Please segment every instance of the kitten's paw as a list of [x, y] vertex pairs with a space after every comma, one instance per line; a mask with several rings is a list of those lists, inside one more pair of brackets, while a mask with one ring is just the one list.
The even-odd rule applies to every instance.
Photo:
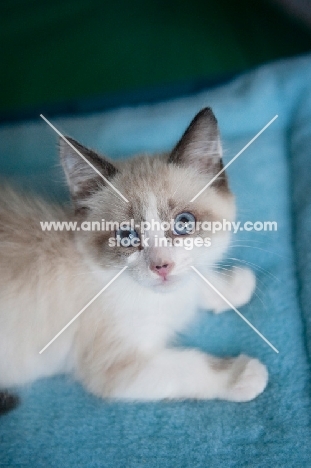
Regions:
[[[232, 275], [229, 282], [226, 289], [228, 290], [224, 291], [224, 296], [236, 307], [241, 307], [249, 302], [255, 290], [256, 286], [256, 278], [254, 273], [250, 269], [246, 268], [232, 270]], [[214, 313], [219, 313], [229, 309], [229, 307], [223, 300], [219, 306], [214, 308]]]
[[255, 398], [264, 391], [268, 381], [268, 374], [266, 366], [262, 364], [259, 360], [243, 355], [240, 355], [236, 360], [232, 368], [232, 374], [229, 380], [227, 399], [236, 402], [244, 402], [249, 401]]
[[251, 270], [247, 268], [239, 269], [234, 271], [230, 286], [230, 288], [232, 291], [232, 297], [235, 299], [233, 304], [237, 307], [247, 304], [250, 300], [255, 290], [256, 286], [256, 279], [255, 275]]

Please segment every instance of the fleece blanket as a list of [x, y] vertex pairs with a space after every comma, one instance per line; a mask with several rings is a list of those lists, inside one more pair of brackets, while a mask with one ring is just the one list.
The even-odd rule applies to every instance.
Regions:
[[[311, 341], [310, 287], [311, 257], [309, 246], [311, 221], [311, 56], [306, 56], [264, 66], [237, 78], [224, 86], [174, 101], [115, 110], [100, 114], [54, 119], [53, 123], [64, 133], [115, 158], [130, 155], [140, 151], [163, 151], [172, 147], [196, 112], [204, 106], [211, 106], [217, 116], [225, 148], [225, 162], [229, 161], [277, 114], [278, 118], [244, 151], [228, 169], [232, 190], [236, 193], [239, 221], [276, 221], [277, 231], [240, 231], [234, 236], [226, 264], [250, 265], [256, 273], [258, 283], [255, 295], [249, 304], [240, 309], [250, 322], [280, 351], [278, 355], [232, 311], [216, 316], [200, 310], [197, 319], [180, 339], [182, 346], [193, 346], [220, 356], [244, 353], [257, 357], [268, 366], [270, 377], [266, 391], [252, 402], [195, 401], [143, 403], [120, 403], [103, 401], [85, 392], [81, 386], [65, 375], [43, 380], [17, 390], [22, 400], [20, 407], [0, 419], [0, 466], [22, 467], [152, 467], [174, 468], [179, 467], [309, 467], [311, 456], [311, 422], [310, 363]], [[55, 133], [38, 117], [37, 121], [5, 126], [0, 129], [1, 174], [17, 183], [64, 200], [68, 196], [57, 158]]]

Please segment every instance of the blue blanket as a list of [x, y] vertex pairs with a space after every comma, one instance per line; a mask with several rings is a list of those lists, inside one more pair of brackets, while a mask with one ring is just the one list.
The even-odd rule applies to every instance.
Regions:
[[[132, 404], [105, 402], [86, 393], [82, 387], [65, 376], [42, 380], [18, 391], [22, 399], [22, 406], [0, 419], [0, 466], [47, 467], [164, 467], [311, 467], [311, 403], [310, 380], [311, 324], [310, 304], [311, 300], [311, 255], [309, 247], [311, 224], [311, 58], [307, 56], [264, 66], [238, 78], [223, 87], [169, 102], [111, 111], [101, 114], [52, 120], [57, 128], [82, 142], [115, 158], [141, 151], [161, 151], [171, 148], [196, 112], [204, 106], [211, 106], [218, 118], [225, 149], [225, 162], [229, 161], [262, 127], [278, 113], [278, 118], [228, 169], [231, 185], [237, 197], [239, 221], [277, 221], [277, 232], [244, 231], [234, 235], [227, 263], [251, 266], [257, 273], [258, 285], [254, 299], [240, 311], [280, 350], [278, 355], [231, 310], [216, 317], [203, 310], [180, 341], [183, 345], [192, 346], [220, 355], [245, 353], [257, 357], [268, 366], [270, 378], [266, 391], [252, 402], [239, 404], [220, 401], [163, 402], [142, 404]], [[0, 166], [2, 174], [26, 186], [64, 199], [67, 195], [56, 153], [56, 135], [38, 116], [38, 121], [0, 127]]]

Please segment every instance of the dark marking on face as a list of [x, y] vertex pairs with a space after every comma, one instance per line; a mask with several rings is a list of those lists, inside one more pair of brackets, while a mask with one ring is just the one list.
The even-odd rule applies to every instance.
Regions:
[[170, 211], [173, 211], [176, 206], [176, 202], [171, 198], [169, 199], [168, 200], [168, 207]]
[[127, 210], [127, 221], [131, 221], [129, 220], [134, 219], [134, 213], [133, 206], [129, 203], [128, 203], [126, 208]]

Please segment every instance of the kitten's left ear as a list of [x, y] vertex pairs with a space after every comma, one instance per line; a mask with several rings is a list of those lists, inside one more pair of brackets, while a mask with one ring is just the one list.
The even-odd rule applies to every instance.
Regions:
[[[223, 167], [222, 160], [222, 149], [217, 121], [211, 109], [212, 108], [204, 108], [196, 115], [171, 153], [168, 162], [176, 164], [185, 167], [189, 166], [197, 168], [200, 173], [206, 174], [212, 176], [216, 175]], [[215, 181], [214, 185], [226, 184], [226, 178], [224, 172]]]

